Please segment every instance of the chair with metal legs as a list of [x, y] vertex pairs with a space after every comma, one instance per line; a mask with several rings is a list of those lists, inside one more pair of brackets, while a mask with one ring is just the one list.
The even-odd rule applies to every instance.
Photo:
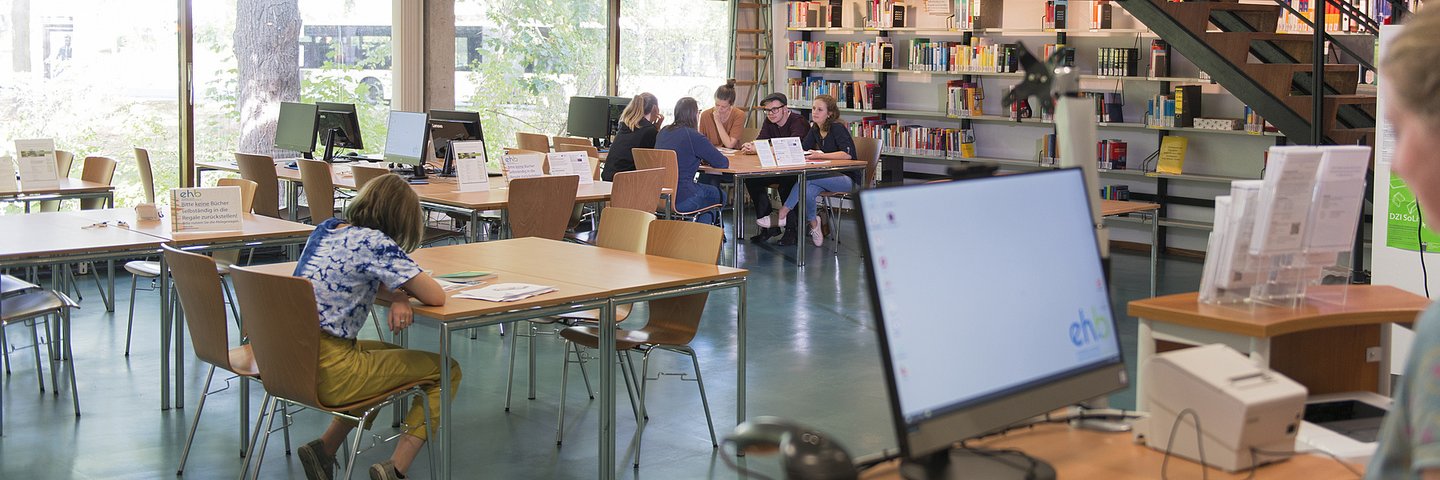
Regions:
[[[857, 191], [871, 188], [875, 186], [877, 176], [879, 153], [880, 155], [878, 140], [870, 138], [859, 137], [854, 139], [858, 159], [866, 162], [861, 184], [856, 187]], [[845, 201], [854, 201], [854, 192], [824, 192], [819, 194], [828, 222], [832, 229], [832, 234], [835, 240], [835, 253], [839, 253], [840, 235], [840, 229], [842, 220], [841, 211]]]
[[[74, 412], [78, 418], [80, 413], [70, 334], [70, 310], [79, 306], [63, 293], [49, 290], [23, 289], [24, 293], [17, 293], [0, 299], [0, 342], [4, 342], [3, 329], [15, 323], [29, 326], [32, 337], [37, 378], [40, 390], [45, 391], [39, 351], [41, 341], [38, 334], [38, 324], [46, 322], [53, 317], [58, 319], [58, 337], [47, 332], [45, 345], [49, 354], [53, 394], [59, 396], [58, 371], [62, 362], [67, 367]], [[3, 433], [3, 400], [0, 400], [0, 433]], [[54, 348], [58, 348], [62, 351], [59, 357], [55, 356]]]
[[[241, 267], [232, 267], [231, 275], [257, 365], [265, 375], [262, 383], [266, 392], [251, 440], [246, 470], [253, 468], [254, 479], [258, 477], [265, 449], [277, 411], [281, 405], [293, 405], [319, 411], [335, 417], [356, 422], [363, 431], [356, 432], [351, 442], [343, 478], [351, 478], [357, 456], [362, 452], [361, 441], [370, 419], [384, 408], [402, 400], [418, 398], [423, 408], [427, 431], [431, 437], [438, 426], [429, 424], [431, 406], [424, 388], [434, 385], [432, 381], [416, 381], [399, 386], [381, 394], [345, 405], [325, 405], [320, 402], [318, 389], [320, 329], [313, 287], [306, 278], [260, 273]], [[428, 450], [432, 476], [437, 472], [433, 447]], [[285, 426], [289, 424], [288, 413], [280, 411]], [[265, 430], [264, 438], [256, 445], [261, 429]]]

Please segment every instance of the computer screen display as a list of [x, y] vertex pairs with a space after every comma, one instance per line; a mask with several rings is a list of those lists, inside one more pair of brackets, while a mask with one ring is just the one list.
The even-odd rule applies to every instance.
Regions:
[[[455, 167], [453, 157], [450, 152], [450, 142], [455, 141], [461, 141], [484, 140], [483, 127], [478, 113], [466, 111], [433, 110], [429, 112], [432, 131], [433, 145], [436, 157], [445, 159], [442, 169], [442, 175], [453, 175]], [[488, 163], [488, 154], [485, 159]]]
[[430, 126], [426, 114], [413, 112], [391, 111], [387, 123], [387, 135], [384, 150], [384, 157], [386, 161], [411, 165], [419, 165], [423, 162]]
[[1080, 169], [1061, 170], [862, 191], [860, 201], [874, 309], [901, 447], [913, 456], [932, 452], [956, 442], [1058, 408], [1095, 397], [1124, 386], [1126, 380], [1109, 296]]
[[609, 122], [611, 101], [604, 97], [587, 97], [575, 96], [570, 97], [567, 120], [567, 132], [572, 136], [586, 138], [606, 138], [610, 135]]
[[316, 140], [317, 105], [289, 102], [282, 102], [278, 119], [275, 143], [276, 148], [307, 154], [313, 151]]
[[317, 134], [321, 142], [327, 142], [331, 140], [330, 133], [334, 129], [332, 148], [365, 149], [355, 105], [351, 104], [320, 102], [316, 102], [318, 112], [317, 117]]

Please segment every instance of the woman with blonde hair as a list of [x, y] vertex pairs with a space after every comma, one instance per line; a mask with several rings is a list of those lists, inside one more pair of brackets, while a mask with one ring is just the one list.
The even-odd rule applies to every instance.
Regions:
[[[447, 298], [442, 288], [407, 255], [421, 244], [424, 221], [417, 194], [404, 179], [391, 173], [369, 181], [347, 207], [345, 219], [332, 218], [320, 223], [309, 237], [293, 274], [310, 280], [315, 290], [321, 335], [319, 350], [318, 399], [325, 405], [346, 405], [421, 379], [435, 382], [426, 388], [430, 405], [440, 405], [440, 357], [435, 353], [408, 349], [378, 341], [356, 339], [376, 298], [389, 302], [388, 324], [391, 332], [400, 332], [414, 323], [410, 301], [412, 297], [427, 305], [443, 305]], [[426, 440], [424, 411], [419, 401], [412, 403], [404, 420], [404, 428], [391, 459], [371, 466], [371, 479], [390, 480], [402, 478]], [[335, 454], [355, 424], [337, 419], [332, 422], [321, 437], [297, 449], [307, 479], [330, 480], [335, 469]], [[458, 363], [451, 361], [451, 397], [461, 378]], [[433, 409], [427, 421], [432, 429], [439, 425], [439, 408]]]
[[[812, 125], [800, 143], [807, 152], [806, 160], [854, 159], [856, 155], [855, 145], [848, 129], [839, 118], [838, 104], [833, 96], [823, 94], [815, 97], [812, 103], [811, 116]], [[799, 189], [791, 189], [779, 213], [779, 226], [786, 226], [786, 216], [803, 200], [805, 208], [801, 210], [801, 218], [807, 219], [812, 243], [817, 247], [823, 245], [823, 234], [816, 209], [815, 197], [823, 192], [850, 192], [861, 182], [860, 172], [846, 171], [843, 175], [818, 178], [806, 181], [806, 199], [799, 198]], [[757, 218], [757, 224], [764, 228], [772, 228], [770, 217]], [[782, 245], [793, 244], [796, 239], [787, 237], [781, 240]]]
[[[1392, 170], [1412, 189], [1422, 215], [1440, 219], [1440, 137], [1434, 134], [1440, 127], [1440, 71], [1434, 67], [1440, 62], [1440, 8], [1431, 7], [1409, 17], [1400, 33], [1386, 43], [1381, 65], [1381, 93], [1387, 98], [1385, 116], [1394, 132]], [[1425, 309], [1416, 321], [1414, 342], [1405, 364], [1403, 376], [1393, 396], [1393, 404], [1377, 437], [1379, 445], [1366, 471], [1366, 479], [1440, 479], [1440, 302]]]
[[622, 113], [617, 134], [608, 152], [601, 178], [606, 181], [612, 181], [615, 174], [635, 170], [632, 148], [654, 148], [657, 134], [664, 120], [658, 105], [658, 99], [651, 93], [642, 93], [633, 97]]
[[740, 138], [745, 122], [745, 109], [733, 106], [736, 99], [735, 80], [730, 78], [726, 84], [717, 88], [714, 97], [714, 106], [701, 112], [698, 124], [698, 129], [714, 146], [732, 149], [738, 149], [741, 145]]

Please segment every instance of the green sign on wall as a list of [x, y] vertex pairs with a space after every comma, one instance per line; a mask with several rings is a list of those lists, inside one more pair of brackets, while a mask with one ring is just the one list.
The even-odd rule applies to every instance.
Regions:
[[1425, 242], [1427, 252], [1440, 252], [1440, 235], [1428, 227], [1428, 221], [1422, 227], [1422, 218], [1414, 194], [1397, 175], [1391, 175], [1388, 199], [1389, 204], [1387, 224], [1387, 246], [1412, 251], [1419, 251], [1421, 241]]

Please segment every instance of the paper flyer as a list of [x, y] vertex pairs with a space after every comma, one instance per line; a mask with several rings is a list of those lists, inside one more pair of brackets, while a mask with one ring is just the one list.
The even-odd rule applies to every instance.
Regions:
[[545, 153], [534, 153], [532, 154], [508, 154], [501, 158], [504, 166], [507, 180], [523, 178], [530, 178], [544, 176]]
[[54, 188], [59, 186], [57, 166], [53, 139], [23, 139], [14, 141], [18, 159], [20, 181], [27, 190]]
[[1250, 249], [1251, 254], [1268, 255], [1298, 253], [1302, 250], [1304, 237], [1318, 170], [1324, 154], [1323, 150], [1313, 147], [1281, 146], [1271, 148], [1263, 182]]
[[16, 170], [14, 160], [8, 156], [0, 156], [0, 192], [16, 192], [20, 189], [16, 177]]
[[231, 186], [226, 187], [194, 188], [179, 188], [171, 189], [171, 210], [172, 232], [183, 233], [218, 231], [237, 231], [243, 228], [241, 212], [241, 195], [239, 187]]
[[590, 166], [589, 158], [586, 152], [554, 152], [548, 154], [549, 174], [554, 176], [571, 175], [579, 176], [580, 184], [593, 184], [593, 173]]
[[1318, 174], [1306, 239], [1306, 253], [1338, 252], [1352, 250], [1362, 208], [1366, 184], [1365, 177], [1369, 164], [1370, 148], [1365, 146], [1324, 147], [1325, 153]]
[[805, 165], [804, 151], [801, 147], [801, 140], [797, 137], [784, 137], [771, 139], [771, 144], [774, 154], [776, 166], [784, 166]]
[[762, 168], [771, 168], [777, 166], [774, 151], [773, 151], [769, 140], [758, 140], [754, 142], [755, 152], [759, 159]]
[[486, 168], [484, 141], [474, 140], [476, 141], [458, 141], [450, 143], [455, 159], [457, 187], [459, 193], [489, 191], [489, 183]]

